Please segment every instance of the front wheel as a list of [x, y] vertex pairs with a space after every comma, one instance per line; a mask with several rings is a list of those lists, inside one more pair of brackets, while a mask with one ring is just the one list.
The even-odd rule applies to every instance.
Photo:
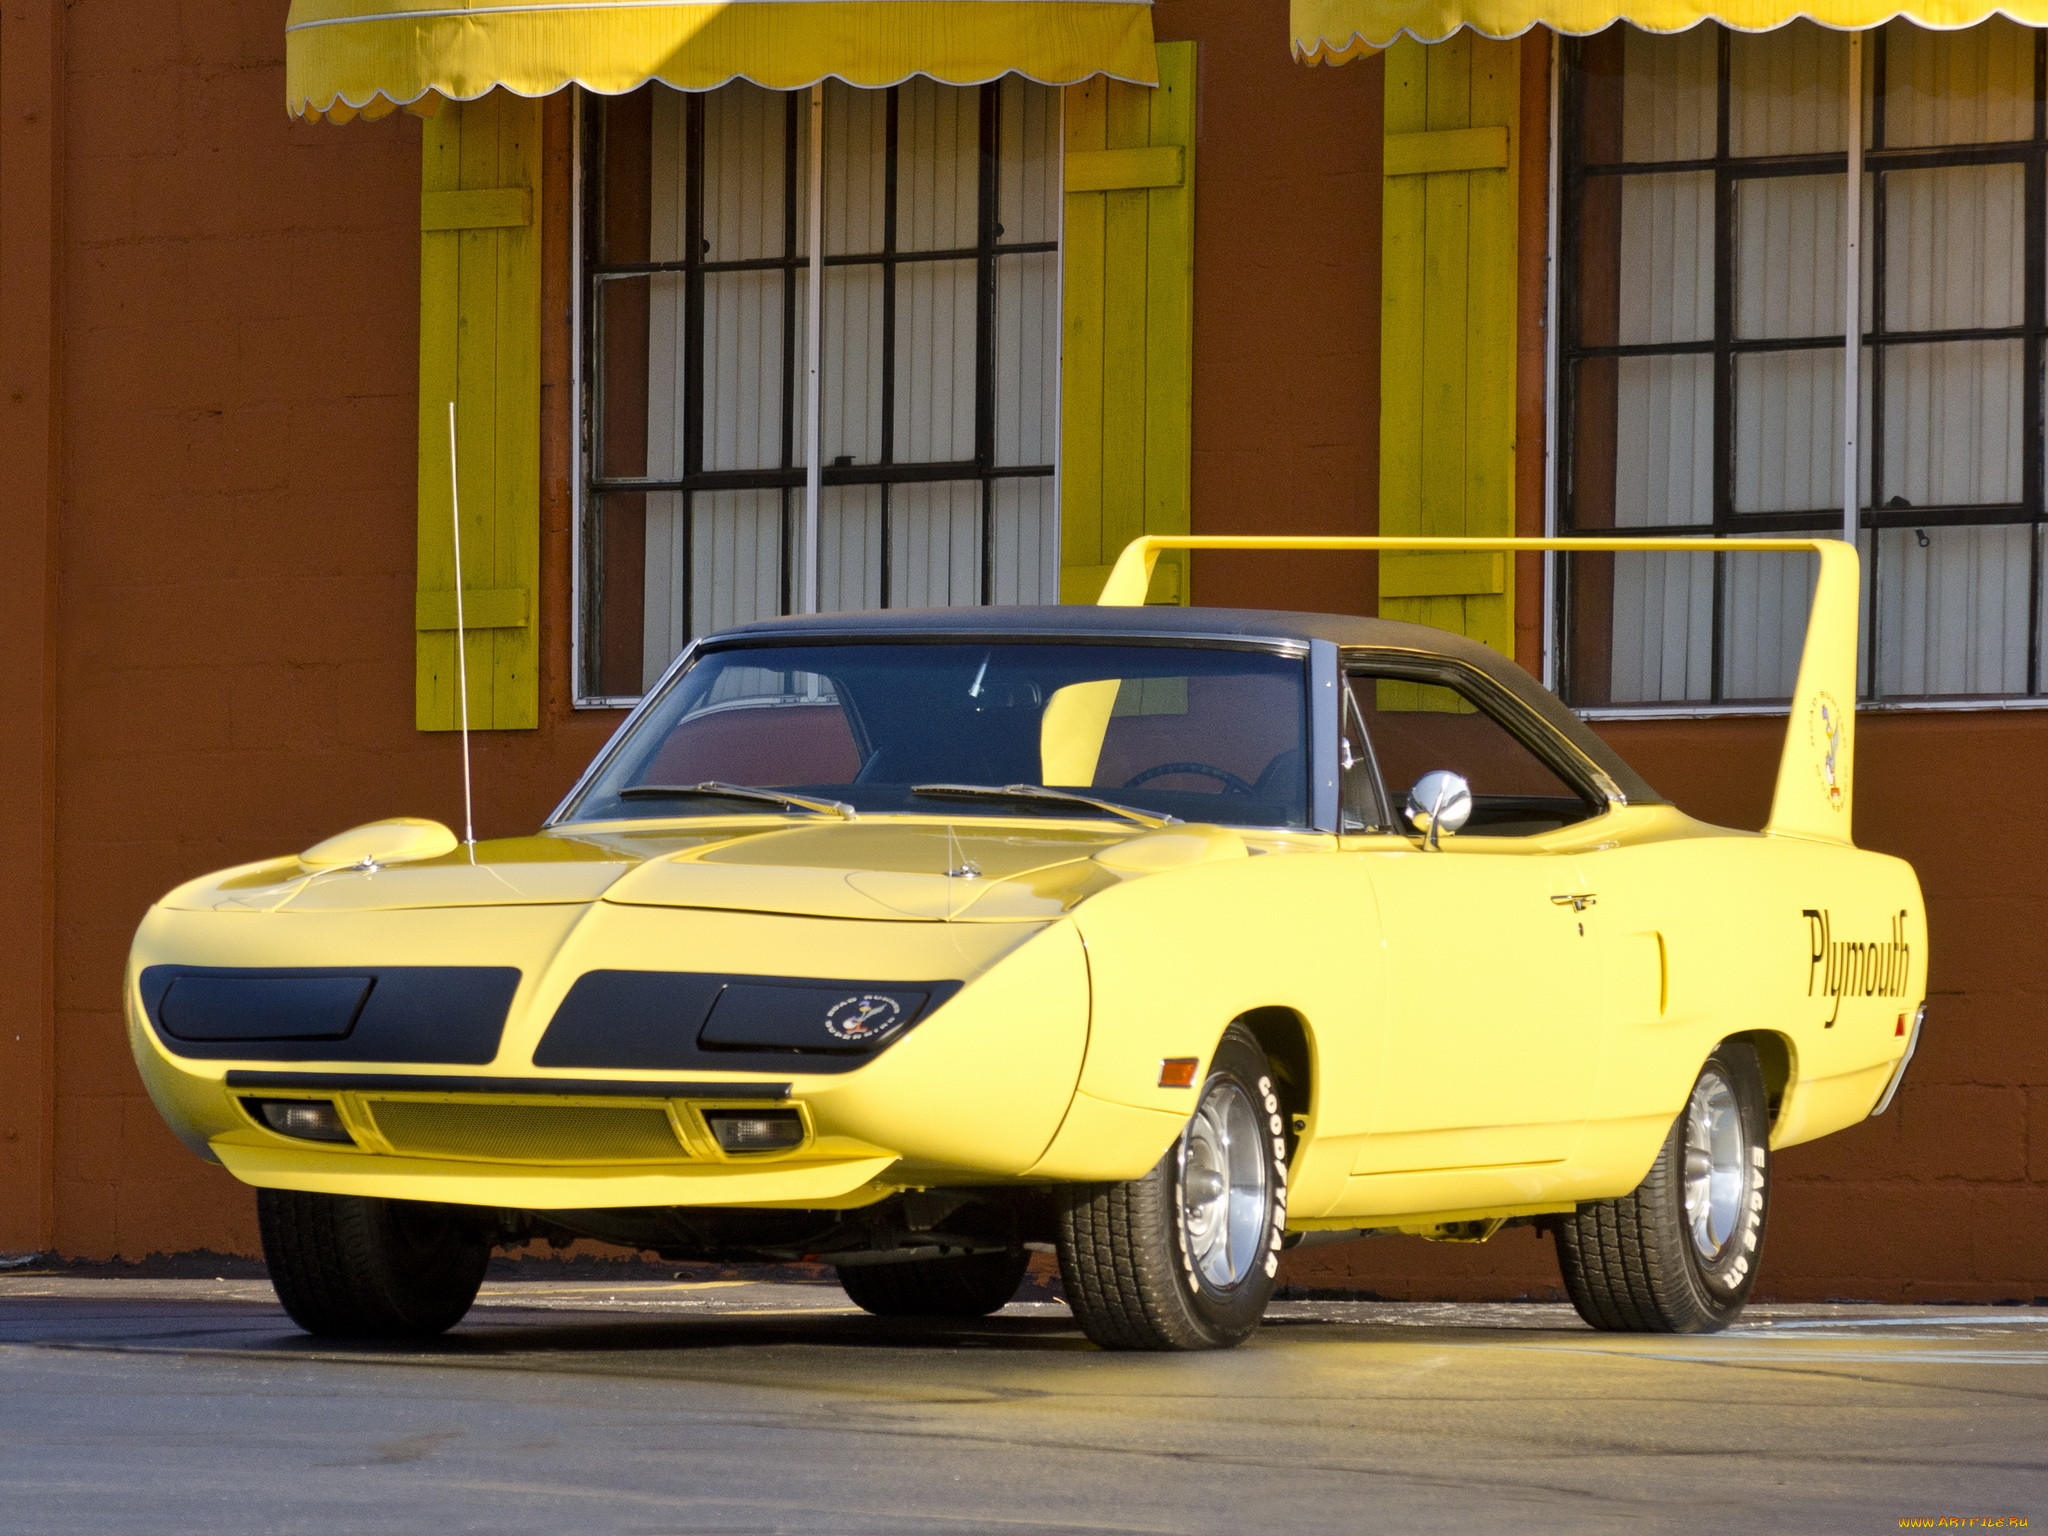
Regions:
[[1061, 1191], [1057, 1253], [1066, 1297], [1086, 1335], [1100, 1347], [1122, 1350], [1187, 1350], [1225, 1348], [1241, 1343], [1258, 1326], [1274, 1288], [1285, 1223], [1286, 1123], [1265, 1056], [1249, 1032], [1233, 1026], [1219, 1044], [1194, 1112], [1180, 1137], [1146, 1176], [1120, 1183], [1072, 1186]]
[[1583, 1205], [1575, 1214], [1557, 1218], [1554, 1228], [1565, 1287], [1581, 1317], [1596, 1330], [1689, 1333], [1719, 1331], [1737, 1318], [1754, 1284], [1767, 1213], [1769, 1128], [1761, 1069], [1753, 1047], [1729, 1041], [1709, 1057], [1646, 1178], [1630, 1196]]
[[457, 1208], [402, 1200], [258, 1189], [258, 1213], [262, 1243], [272, 1283], [285, 1310], [300, 1327], [314, 1335], [341, 1338], [417, 1338], [441, 1334], [461, 1320], [475, 1299], [491, 1256], [491, 1235], [481, 1223]]

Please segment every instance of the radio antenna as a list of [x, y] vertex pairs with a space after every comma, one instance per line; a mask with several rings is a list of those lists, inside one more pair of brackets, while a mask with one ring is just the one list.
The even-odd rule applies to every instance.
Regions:
[[473, 783], [469, 727], [469, 693], [467, 680], [463, 566], [461, 548], [458, 463], [455, 401], [449, 400], [448, 407], [451, 489], [451, 520], [453, 536], [455, 629], [464, 808], [464, 842], [474, 863]]

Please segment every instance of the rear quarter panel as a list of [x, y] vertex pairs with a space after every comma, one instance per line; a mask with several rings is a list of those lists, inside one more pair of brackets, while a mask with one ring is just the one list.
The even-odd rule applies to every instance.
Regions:
[[1636, 1124], [1648, 1138], [1632, 1155], [1646, 1169], [1663, 1131], [1678, 1112], [1707, 1053], [1729, 1035], [1757, 1032], [1781, 1041], [1790, 1065], [1771, 1139], [1780, 1147], [1843, 1128], [1868, 1114], [1907, 1043], [1902, 1031], [1926, 992], [1927, 940], [1924, 904], [1911, 866], [1889, 856], [1815, 841], [1723, 831], [1666, 812], [1645, 835], [1622, 838], [1582, 855], [1603, 950], [1602, 1042], [1588, 1147], [1598, 1147], [1602, 1128]]

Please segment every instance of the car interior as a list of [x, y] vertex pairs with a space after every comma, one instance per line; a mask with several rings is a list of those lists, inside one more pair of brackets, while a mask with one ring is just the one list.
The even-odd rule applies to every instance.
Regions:
[[[936, 802], [913, 793], [923, 785], [1032, 786], [1075, 792], [1186, 820], [1244, 826], [1305, 826], [1308, 820], [1305, 673], [1301, 656], [1248, 648], [1007, 643], [993, 644], [849, 644], [714, 652], [686, 675], [668, 719], [648, 718], [649, 745], [624, 762], [623, 786], [726, 784], [775, 788], [843, 800], [863, 810], [931, 810]], [[1019, 807], [989, 803], [988, 814], [1024, 813]]]
[[1474, 807], [1459, 836], [1520, 837], [1552, 831], [1598, 814], [1605, 806], [1579, 789], [1474, 697], [1482, 690], [1375, 668], [1347, 671], [1344, 804], [1346, 829], [1412, 832], [1403, 809], [1409, 788], [1430, 771], [1449, 770], [1468, 780]]

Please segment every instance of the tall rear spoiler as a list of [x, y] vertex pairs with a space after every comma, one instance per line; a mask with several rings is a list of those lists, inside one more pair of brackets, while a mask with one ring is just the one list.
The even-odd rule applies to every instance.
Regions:
[[1649, 552], [1814, 553], [1819, 559], [1819, 570], [1766, 834], [1850, 844], [1858, 660], [1859, 560], [1855, 547], [1839, 539], [1566, 538], [1445, 538], [1191, 535], [1139, 537], [1123, 548], [1098, 601], [1101, 606], [1143, 605], [1159, 553], [1170, 549], [1482, 552]]

